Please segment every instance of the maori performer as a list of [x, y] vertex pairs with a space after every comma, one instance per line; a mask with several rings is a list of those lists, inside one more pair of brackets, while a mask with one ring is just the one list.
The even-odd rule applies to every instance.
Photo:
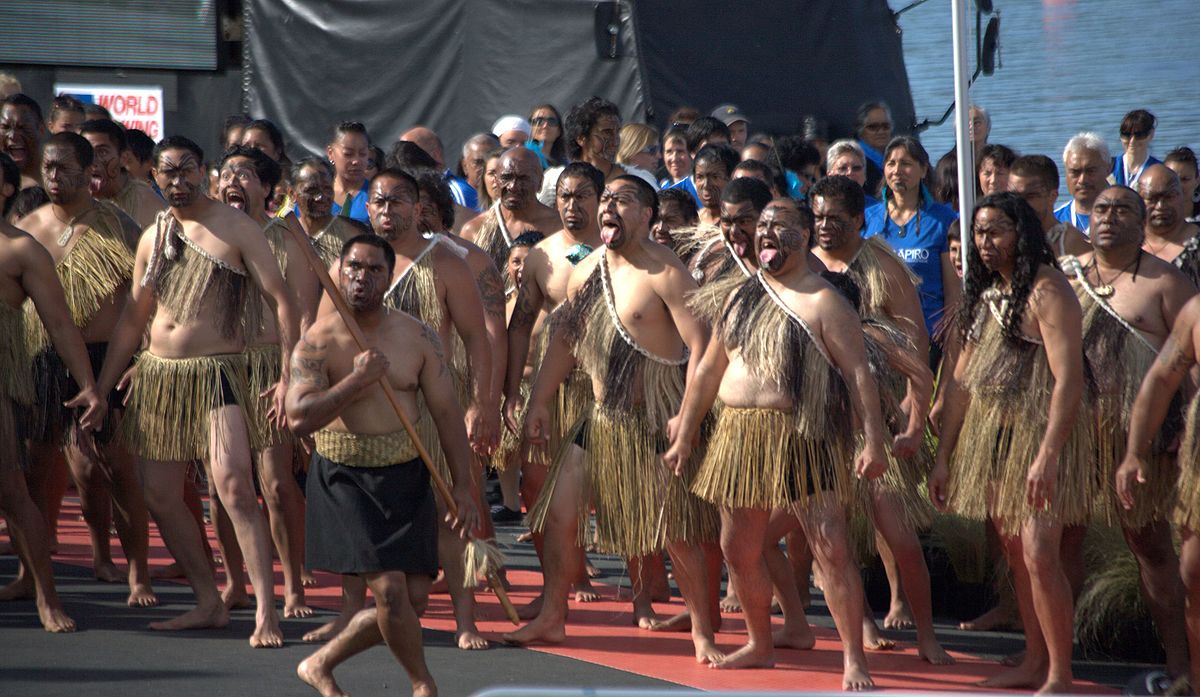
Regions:
[[[749, 633], [747, 645], [714, 663], [721, 668], [771, 667], [775, 661], [770, 622], [771, 589], [764, 556], [767, 524], [773, 508], [792, 509], [813, 542], [813, 550], [829, 579], [826, 596], [844, 645], [844, 688], [852, 691], [872, 688], [861, 637], [863, 591], [849, 546], [844, 507], [849, 498], [851, 474], [858, 477], [879, 478], [886, 467], [878, 393], [866, 359], [860, 324], [852, 309], [834, 288], [810, 270], [805, 256], [812, 231], [811, 212], [789, 199], [778, 199], [767, 205], [757, 224], [755, 249], [762, 268], [738, 286], [726, 305], [691, 384], [665, 460], [679, 472], [699, 439], [702, 422], [718, 396], [723, 404], [692, 491], [718, 506], [722, 519], [721, 546], [737, 586]], [[855, 415], [866, 435], [864, 450], [855, 458]]]
[[[54, 531], [66, 482], [54, 473], [62, 468], [64, 456], [80, 493], [81, 507], [90, 533], [95, 577], [106, 582], [127, 582], [130, 590], [127, 601], [130, 606], [157, 606], [147, 567], [148, 539], [148, 516], [133, 457], [115, 436], [123, 409], [121, 394], [115, 391], [107, 394], [109, 417], [98, 433], [91, 434], [78, 429], [73, 412], [62, 404], [80, 389], [61, 356], [53, 349], [43, 325], [29, 305], [26, 327], [33, 367], [36, 400], [31, 416], [30, 433], [34, 496]], [[93, 148], [85, 138], [69, 131], [49, 137], [40, 158], [44, 185], [52, 201], [19, 222], [51, 255], [74, 322], [86, 340], [93, 375], [99, 374], [133, 277], [135, 249], [139, 232], [135, 222], [110, 203], [93, 199], [88, 188], [95, 165]], [[114, 565], [109, 544], [110, 528], [114, 521], [130, 567], [124, 575]]]
[[1170, 262], [1182, 271], [1195, 285], [1200, 286], [1200, 226], [1187, 220], [1191, 203], [1184, 195], [1178, 174], [1161, 164], [1152, 164], [1137, 180], [1138, 191], [1145, 204], [1146, 210], [1144, 249], [1154, 255]]
[[[262, 307], [259, 296], [264, 294], [276, 313], [281, 356], [290, 354], [299, 326], [297, 304], [259, 227], [242, 213], [204, 196], [199, 190], [204, 175], [202, 150], [189, 139], [172, 135], [154, 148], [154, 175], [170, 206], [143, 235], [138, 245], [132, 293], [114, 333], [99, 382], [102, 391], [112, 388], [148, 332], [148, 348], [138, 356], [127, 411], [122, 423], [123, 435], [137, 455], [147, 503], [168, 547], [196, 593], [197, 607], [174, 619], [150, 624], [152, 629], [173, 630], [225, 626], [230, 618], [213, 578], [194, 519], [180, 500], [189, 461], [204, 460], [232, 522], [246, 561], [257, 602], [256, 627], [249, 640], [252, 647], [278, 647], [283, 644], [274, 600], [269, 533], [252, 483], [252, 452], [260, 447], [256, 430], [250, 427], [257, 405], [249, 389], [245, 350], [247, 329], [259, 326]], [[274, 416], [282, 421], [287, 379], [281, 374], [273, 401]]]
[[560, 224], [557, 211], [536, 200], [542, 181], [541, 167], [537, 156], [525, 147], [518, 146], [505, 151], [499, 162], [498, 182], [500, 193], [496, 203], [486, 211], [470, 221], [461, 230], [460, 235], [485, 251], [498, 269], [504, 268], [512, 241], [525, 232], [557, 229]]
[[[370, 227], [347, 215], [332, 215], [334, 171], [326, 159], [311, 157], [299, 161], [293, 166], [289, 186], [288, 198], [295, 203], [293, 210], [319, 257], [327, 267], [331, 267], [337, 262], [343, 243], [360, 234], [370, 233]], [[348, 209], [343, 209], [342, 213], [349, 213]]]
[[[1167, 673], [1176, 678], [1187, 674], [1187, 656], [1182, 593], [1169, 521], [1175, 501], [1177, 472], [1171, 450], [1182, 430], [1181, 400], [1174, 400], [1165, 425], [1151, 447], [1142, 469], [1116, 471], [1125, 456], [1130, 412], [1140, 386], [1166, 340], [1183, 306], [1197, 291], [1190, 281], [1169, 263], [1145, 252], [1141, 246], [1145, 209], [1135, 191], [1119, 185], [1102, 191], [1093, 204], [1089, 227], [1094, 253], [1062, 259], [1063, 266], [1074, 287], [1083, 311], [1083, 347], [1095, 381], [1095, 412], [1097, 468], [1104, 480], [1106, 496], [1095, 511], [1098, 523], [1120, 526], [1141, 571], [1142, 590], [1167, 654]], [[1117, 496], [1123, 491], [1131, 495], [1132, 506], [1126, 510]]]
[[1098, 495], [1098, 479], [1088, 458], [1092, 450], [1092, 428], [1079, 415], [1085, 382], [1080, 306], [1067, 279], [1060, 270], [1034, 210], [1018, 194], [1005, 193], [986, 196], [977, 204], [972, 229], [965, 298], [960, 323], [963, 345], [947, 387], [945, 412], [929, 492], [934, 505], [977, 520], [993, 519], [1001, 533], [1008, 563], [1015, 579], [1021, 617], [1026, 633], [1026, 651], [1019, 664], [983, 682], [986, 687], [1036, 688], [1042, 693], [1062, 693], [1070, 691], [1073, 597], [1060, 554], [1064, 527], [1087, 524]]
[[140, 230], [152, 224], [158, 212], [166, 208], [166, 202], [154, 190], [146, 180], [131, 176], [123, 163], [132, 156], [124, 128], [113, 121], [106, 119], [84, 121], [79, 132], [92, 146], [95, 154], [95, 171], [90, 183], [98, 198], [109, 201], [135, 221]]
[[[878, 238], [861, 238], [865, 197], [860, 186], [848, 177], [834, 175], [815, 182], [808, 195], [812, 204], [817, 257], [832, 271], [847, 274], [861, 292], [860, 315], [871, 347], [872, 369], [878, 380], [885, 426], [891, 441], [888, 468], [883, 478], [857, 486], [863, 506], [882, 543], [878, 546], [892, 591], [891, 607], [883, 626], [891, 628], [917, 627], [919, 656], [933, 664], [949, 664], [954, 660], [943, 650], [934, 635], [929, 574], [916, 532], [930, 525], [933, 513], [920, 488], [932, 466], [932, 448], [925, 438], [925, 423], [933, 387], [933, 376], [928, 366], [929, 343], [916, 286], [918, 279], [886, 243]], [[864, 630], [869, 647], [883, 643], [872, 619], [865, 619]]]
[[[572, 468], [579, 469], [584, 454], [581, 448], [562, 442], [562, 438], [590, 407], [592, 396], [591, 380], [584, 371], [575, 367], [548, 403], [547, 445], [543, 448], [523, 449], [519, 446], [524, 407], [528, 401], [533, 379], [522, 380], [524, 363], [531, 362], [535, 372], [541, 363], [550, 334], [547, 322], [551, 314], [566, 302], [569, 281], [574, 268], [602, 244], [599, 223], [599, 199], [604, 187], [604, 175], [588, 162], [574, 162], [565, 166], [556, 185], [556, 202], [562, 228], [535, 245], [525, 259], [512, 315], [508, 328], [508, 367], [506, 372], [504, 414], [506, 430], [510, 437], [502, 440], [501, 451], [516, 450], [522, 461], [521, 496], [530, 511], [540, 495], [550, 469], [546, 455], [554, 456], [564, 449], [561, 456], [572, 459]], [[561, 538], [568, 548], [547, 550], [545, 537], [538, 531], [531, 536], [546, 576], [557, 576], [560, 572], [558, 565], [566, 554], [574, 555], [579, 577], [573, 580], [576, 602], [590, 602], [598, 598], [587, 577], [585, 553], [573, 534]], [[535, 618], [541, 606], [540, 599], [520, 610], [525, 619]]]
[[[249, 417], [249, 424], [261, 449], [256, 450], [259, 482], [267, 508], [272, 539], [283, 567], [285, 618], [312, 616], [313, 611], [306, 604], [302, 577], [304, 500], [294, 475], [300, 446], [289, 432], [276, 424], [269, 404], [260, 403]], [[267, 203], [281, 176], [280, 165], [256, 148], [236, 145], [224, 154], [219, 169], [218, 196], [221, 201], [245, 213], [262, 229], [287, 285], [298, 301], [301, 326], [311, 324], [320, 296], [320, 286], [287, 228], [300, 225], [294, 217], [274, 218], [267, 213]], [[247, 358], [250, 395], [262, 398], [272, 394], [281, 374], [280, 336], [274, 318], [262, 311], [262, 327], [249, 327]], [[209, 494], [216, 503], [212, 513], [221, 544], [227, 579], [223, 594], [228, 607], [248, 605], [242, 555], [226, 512], [211, 481]]]
[[[526, 414], [526, 434], [533, 445], [544, 446], [551, 431], [548, 404], [577, 363], [591, 378], [595, 402], [563, 440], [587, 450], [587, 466], [558, 452], [546, 485], [531, 515], [531, 528], [547, 534], [546, 550], [568, 550], [584, 529], [589, 500], [595, 504], [599, 548], [629, 559], [660, 552], [665, 545], [675, 562], [676, 578], [691, 616], [691, 631], [697, 662], [713, 663], [723, 659], [712, 638], [718, 618], [715, 548], [718, 521], [714, 510], [687, 490], [695, 463], [679, 463], [680, 478], [665, 470], [659, 457], [666, 444], [667, 421], [678, 411], [686, 375], [692, 372], [704, 348], [706, 331], [687, 308], [684, 295], [696, 285], [672, 251], [650, 240], [649, 232], [658, 212], [654, 188], [634, 175], [613, 178], [600, 198], [600, 234], [605, 247], [575, 267], [568, 286], [569, 305], [557, 313], [549, 344], [534, 384]], [[547, 574], [541, 613], [529, 624], [504, 638], [513, 643], [558, 642], [564, 639], [568, 587], [579, 576], [578, 555], [567, 552], [554, 575]]]
[[[387, 307], [407, 313], [433, 327], [447, 350], [447, 358], [460, 404], [464, 407], [467, 435], [475, 452], [484, 455], [494, 451], [497, 442], [499, 415], [498, 390], [491, 386], [491, 351], [486, 330], [485, 309], [463, 250], [440, 235], [425, 237], [418, 230], [419, 183], [402, 169], [388, 168], [378, 173], [369, 185], [368, 209], [375, 233], [385, 239], [396, 253], [398, 262], [383, 300]], [[457, 626], [456, 638], [459, 648], [469, 650], [486, 648], [487, 644], [475, 625], [473, 590], [464, 587], [463, 540], [443, 525], [439, 540], [439, 554], [454, 606]], [[453, 480], [453, 473], [449, 471], [430, 412], [422, 409], [417, 427], [427, 448], [443, 475]]]
[[[1146, 375], [1131, 409], [1125, 456], [1116, 478], [1117, 493], [1124, 507], [1137, 514], [1138, 504], [1145, 498], [1138, 490], [1151, 480], [1158, 444], [1162, 439], [1161, 430], [1170, 417], [1179, 389], [1200, 361], [1200, 296], [1193, 296], [1178, 314], [1170, 334]], [[1178, 453], [1179, 472], [1177, 501], [1173, 513], [1173, 521], [1178, 528], [1182, 543], [1179, 571], [1185, 588], [1186, 600], [1185, 618], [1189, 656], [1189, 670], [1170, 690], [1169, 694], [1192, 694], [1200, 676], [1200, 392], [1186, 406], [1182, 441]]]
[[338, 269], [340, 289], [372, 349], [359, 352], [345, 319], [336, 313], [324, 315], [306, 332], [293, 357], [287, 409], [290, 426], [300, 436], [312, 434], [316, 443], [307, 485], [307, 560], [312, 567], [360, 577], [372, 591], [378, 605], [361, 611], [329, 643], [297, 666], [298, 677], [326, 697], [343, 694], [332, 677], [335, 666], [383, 640], [411, 678], [414, 696], [431, 697], [438, 691], [424, 659], [419, 616], [423, 613], [438, 565], [440, 538], [434, 494], [429, 475], [413, 444], [376, 382], [387, 379], [410, 420], [416, 422], [419, 411], [429, 410], [455, 483], [453, 490], [459, 517], [449, 523], [462, 537], [478, 523], [470, 453], [460, 406], [436, 331], [405, 313], [389, 312], [383, 302], [397, 259], [392, 247], [381, 237], [366, 234], [346, 242]]
[[75, 631], [75, 622], [65, 611], [55, 589], [44, 517], [29, 495], [24, 472], [28, 462], [25, 443], [27, 415], [34, 401], [35, 393], [26, 343], [20, 340], [26, 320], [21, 306], [29, 299], [55, 350], [82, 388], [64, 406], [70, 410], [83, 409], [79, 422], [81, 428], [91, 431], [102, 423], [107, 406], [96, 389], [87, 349], [56, 277], [54, 259], [34, 238], [4, 221], [21, 181], [21, 172], [9, 155], [0, 153], [0, 333], [7, 338], [0, 353], [0, 509], [8, 522], [8, 532], [26, 576], [0, 590], [0, 601], [35, 597], [38, 616], [46, 631], [56, 633]]

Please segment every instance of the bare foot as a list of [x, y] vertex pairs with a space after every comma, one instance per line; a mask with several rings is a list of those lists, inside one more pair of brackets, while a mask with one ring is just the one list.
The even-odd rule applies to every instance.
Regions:
[[1033, 695], [1054, 695], [1071, 694], [1073, 690], [1072, 680], [1068, 680], [1052, 681], [1048, 681], [1041, 686]]
[[718, 649], [713, 641], [708, 639], [693, 637], [696, 661], [700, 664], [711, 664], [720, 662], [725, 659], [725, 654]]
[[522, 620], [529, 621], [534, 619], [540, 614], [543, 602], [543, 596], [539, 595], [531, 601], [517, 609], [518, 618]]
[[802, 607], [805, 610], [810, 609], [812, 600], [811, 595], [811, 591], [806, 580], [797, 584]]
[[466, 650], [480, 650], [487, 649], [489, 645], [488, 641], [478, 633], [477, 627], [472, 626], [456, 633], [456, 642], [459, 649]]
[[843, 677], [843, 691], [867, 691], [875, 689], [875, 683], [864, 666], [851, 665], [847, 665], [844, 670]]
[[1025, 656], [1025, 651], [1023, 650], [1004, 657], [999, 661], [1000, 665], [1007, 667], [1015, 667], [1020, 665], [1023, 663]]
[[532, 532], [527, 531], [517, 536], [516, 540], [517, 543], [524, 543], [533, 541], [533, 536]]
[[290, 595], [285, 597], [283, 617], [288, 619], [295, 618], [303, 618], [312, 616], [315, 612], [311, 607], [307, 606], [303, 597], [298, 595], [294, 596]]
[[709, 668], [722, 669], [772, 668], [774, 668], [774, 651], [772, 646], [762, 647], [749, 643], [736, 651], [723, 657], [720, 661], [710, 663]]
[[67, 633], [76, 631], [76, 625], [73, 619], [68, 616], [63, 608], [57, 604], [51, 605], [43, 604], [40, 600], [37, 604], [39, 618], [45, 630], [51, 633]]
[[785, 626], [773, 632], [773, 645], [777, 648], [789, 648], [799, 650], [810, 650], [815, 644], [815, 636], [806, 622], [802, 627], [798, 628]]
[[863, 623], [863, 645], [865, 649], [875, 651], [888, 651], [895, 650], [897, 646], [896, 642], [881, 635], [878, 628], [872, 620], [864, 618]]
[[448, 585], [444, 571], [439, 571], [438, 575], [431, 585], [429, 593], [433, 594], [445, 594], [449, 592]]
[[921, 642], [918, 646], [918, 656], [922, 659], [933, 665], [951, 665], [956, 662], [954, 658], [950, 656], [938, 642], [934, 639], [927, 642]]
[[296, 671], [297, 677], [314, 689], [323, 697], [349, 697], [337, 684], [332, 674], [315, 655], [305, 659], [298, 664]]
[[1028, 689], [1040, 686], [1045, 681], [1046, 671], [1042, 669], [1022, 663], [1021, 665], [1005, 670], [990, 678], [977, 682], [979, 686], [991, 688], [1004, 689], [1024, 688]]
[[317, 580], [312, 572], [308, 570], [301, 570], [301, 586], [304, 588], [309, 588], [316, 587], [318, 584]]
[[283, 637], [279, 625], [279, 617], [272, 607], [268, 612], [258, 618], [256, 629], [249, 639], [249, 643], [252, 648], [281, 648], [283, 644]]
[[166, 566], [160, 567], [151, 567], [150, 574], [151, 579], [174, 579], [185, 578], [185, 575], [181, 567], [176, 563], [171, 563]]
[[218, 628], [227, 626], [229, 619], [228, 612], [223, 604], [210, 607], [199, 606], [173, 619], [159, 622], [153, 622], [149, 624], [150, 629], [158, 631], [175, 631], [204, 628]]
[[0, 589], [0, 601], [5, 601], [31, 599], [36, 598], [36, 590], [31, 578], [27, 575], [20, 575], [12, 583]]
[[560, 622], [556, 622], [546, 619], [538, 618], [521, 628], [513, 632], [502, 634], [502, 640], [509, 644], [520, 646], [535, 644], [559, 644], [565, 640], [565, 626]]
[[342, 631], [349, 623], [352, 616], [340, 615], [338, 617], [315, 630], [309, 632], [303, 635], [302, 641], [310, 643], [324, 642], [330, 639]]
[[633, 624], [644, 630], [648, 630], [652, 629], [654, 625], [658, 624], [659, 620], [650, 603], [643, 601], [640, 602], [635, 600], [634, 604], [633, 619]]
[[94, 574], [96, 579], [102, 582], [109, 583], [124, 583], [128, 581], [128, 574], [123, 574], [111, 560], [98, 563], [94, 566]]
[[723, 597], [719, 604], [721, 611], [731, 613], [736, 613], [741, 611], [742, 607], [736, 593], [730, 592]]
[[412, 685], [412, 697], [437, 697], [437, 689], [431, 679], [428, 683], [414, 681]]
[[890, 629], [906, 630], [915, 628], [915, 621], [907, 604], [903, 602], [892, 605], [888, 613], [883, 620], [883, 628]]
[[598, 568], [585, 558], [585, 568], [586, 576], [590, 579], [598, 578], [603, 574]]
[[130, 585], [130, 593], [127, 599], [127, 605], [130, 607], [153, 607], [159, 605], [159, 600], [149, 584], [141, 584], [139, 583]]
[[645, 628], [651, 631], [660, 632], [677, 632], [690, 631], [692, 626], [690, 612], [686, 610], [675, 615], [664, 621], [655, 621], [652, 626]]
[[243, 586], [236, 584], [228, 584], [221, 594], [222, 600], [226, 608], [230, 610], [237, 609], [242, 609], [251, 607], [251, 599]]
[[600, 600], [600, 594], [592, 585], [589, 581], [586, 580], [575, 584], [574, 600], [578, 603], [590, 603]]
[[1021, 624], [1019, 619], [1000, 607], [995, 607], [972, 620], [961, 622], [958, 627], [964, 631], [992, 631], [1006, 629], [1020, 629]]

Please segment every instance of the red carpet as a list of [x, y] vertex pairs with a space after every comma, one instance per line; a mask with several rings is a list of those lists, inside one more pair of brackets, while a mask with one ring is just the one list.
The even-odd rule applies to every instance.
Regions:
[[[590, 604], [572, 603], [566, 644], [556, 647], [537, 647], [533, 649], [706, 690], [833, 691], [841, 690], [841, 643], [831, 630], [817, 629], [818, 643], [811, 651], [779, 650], [774, 670], [717, 671], [695, 664], [691, 642], [687, 633], [649, 633], [634, 628], [628, 600], [617, 601], [618, 588], [599, 585], [603, 600]], [[939, 692], [985, 691], [971, 684], [1000, 671], [999, 665], [956, 653], [958, 665], [936, 668], [919, 660], [912, 646], [899, 651], [867, 654], [872, 674], [879, 688], [904, 691]], [[91, 561], [87, 530], [80, 517], [78, 504], [66, 500], [60, 517], [58, 562], [90, 567]], [[514, 626], [506, 620], [494, 594], [480, 591], [477, 595], [480, 631], [496, 639]], [[307, 590], [308, 603], [319, 608], [337, 610], [341, 584], [335, 575], [318, 573], [319, 587]], [[422, 624], [428, 628], [452, 632], [455, 628], [448, 595], [433, 595]], [[519, 606], [535, 598], [541, 584], [541, 574], [514, 570], [509, 573], [513, 602]], [[744, 625], [738, 615], [727, 614], [716, 641], [721, 649], [732, 651], [745, 642]], [[151, 566], [165, 565], [170, 559], [152, 524]], [[1111, 694], [1115, 691], [1097, 684], [1077, 681], [1076, 693]], [[682, 611], [681, 601], [655, 606], [664, 617]], [[276, 563], [277, 594], [282, 592], [282, 573]], [[113, 553], [121, 565], [120, 546], [114, 538]]]

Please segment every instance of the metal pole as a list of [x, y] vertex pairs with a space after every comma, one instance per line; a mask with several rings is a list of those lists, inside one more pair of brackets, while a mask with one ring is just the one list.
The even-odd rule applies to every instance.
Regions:
[[959, 207], [962, 266], [965, 280], [967, 271], [969, 238], [975, 200], [975, 181], [974, 154], [969, 135], [969, 73], [967, 61], [967, 48], [966, 0], [952, 0], [952, 36], [954, 56], [955, 96], [955, 126], [958, 174]]

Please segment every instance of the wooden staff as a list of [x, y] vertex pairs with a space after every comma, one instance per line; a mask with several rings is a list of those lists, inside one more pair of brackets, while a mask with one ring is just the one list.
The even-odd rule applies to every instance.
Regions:
[[[368, 348], [365, 336], [354, 318], [352, 311], [329, 275], [304, 232], [291, 225], [287, 225], [288, 232], [302, 251], [309, 266], [317, 277], [352, 336], [359, 350], [365, 352]], [[387, 399], [401, 422], [429, 473], [434, 487], [443, 500], [448, 511], [453, 517], [458, 518], [458, 507], [449, 487], [435, 466], [416, 430], [402, 408], [386, 376], [380, 376], [379, 383]], [[515, 608], [509, 598], [502, 582], [492, 565], [487, 564], [485, 574], [488, 582], [500, 601], [510, 621], [519, 627], [520, 621]], [[472, 537], [468, 544], [484, 547], [471, 555], [480, 560], [495, 557], [487, 551], [488, 544]]]

